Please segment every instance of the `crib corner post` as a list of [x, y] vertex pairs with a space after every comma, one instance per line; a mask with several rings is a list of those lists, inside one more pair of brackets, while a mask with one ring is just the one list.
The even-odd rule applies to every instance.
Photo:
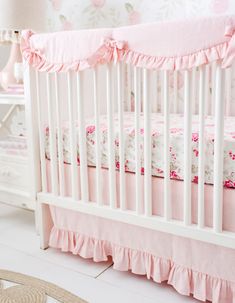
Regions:
[[40, 247], [42, 250], [46, 250], [49, 246], [49, 243], [50, 233], [53, 225], [49, 207], [49, 205], [44, 203], [38, 199], [38, 205], [37, 209], [38, 213], [37, 212], [38, 218], [38, 222], [40, 241]]

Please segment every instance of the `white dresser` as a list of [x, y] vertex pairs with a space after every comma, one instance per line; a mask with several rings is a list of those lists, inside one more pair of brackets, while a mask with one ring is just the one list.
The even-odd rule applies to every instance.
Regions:
[[32, 159], [30, 156], [30, 148], [32, 144], [30, 137], [30, 131], [28, 132], [25, 125], [27, 125], [25, 117], [25, 99], [23, 95], [19, 95], [0, 93], [0, 111], [1, 115], [0, 124], [0, 202], [2, 202], [20, 207], [31, 209], [31, 210], [35, 209], [36, 196], [31, 167], [32, 165]]

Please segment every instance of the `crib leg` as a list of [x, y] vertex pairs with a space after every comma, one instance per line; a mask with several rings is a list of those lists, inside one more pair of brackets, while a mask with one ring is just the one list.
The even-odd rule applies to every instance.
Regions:
[[40, 248], [44, 250], [48, 248], [49, 246], [49, 241], [50, 233], [52, 226], [52, 221], [50, 213], [49, 206], [46, 204], [38, 201], [37, 214], [36, 214], [38, 221], [39, 232], [40, 238]]

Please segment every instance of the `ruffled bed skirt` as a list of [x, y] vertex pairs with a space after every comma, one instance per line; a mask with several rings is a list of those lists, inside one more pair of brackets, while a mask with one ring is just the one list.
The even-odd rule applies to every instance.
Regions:
[[70, 252], [85, 258], [91, 258], [96, 262], [107, 261], [108, 256], [112, 256], [114, 269], [122, 271], [127, 271], [129, 270], [135, 274], [146, 275], [148, 279], [152, 278], [156, 282], [160, 283], [164, 281], [173, 286], [180, 294], [189, 296], [191, 293], [197, 299], [203, 301], [209, 300], [215, 303], [235, 303], [235, 283], [231, 282], [200, 272], [195, 271], [189, 268], [184, 267], [175, 263], [171, 260], [160, 257], [157, 257], [150, 253], [141, 251], [118, 245], [109, 241], [96, 239], [92, 237], [75, 232], [63, 230], [56, 227], [53, 227], [50, 238], [50, 247], [60, 249], [64, 252]]

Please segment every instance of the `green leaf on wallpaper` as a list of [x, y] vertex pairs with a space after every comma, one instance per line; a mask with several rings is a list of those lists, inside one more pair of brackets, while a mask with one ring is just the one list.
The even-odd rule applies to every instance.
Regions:
[[129, 3], [125, 3], [125, 7], [128, 13], [130, 13], [134, 10], [132, 5]]
[[66, 17], [63, 15], [59, 15], [59, 18], [61, 22], [62, 22], [66, 21]]

